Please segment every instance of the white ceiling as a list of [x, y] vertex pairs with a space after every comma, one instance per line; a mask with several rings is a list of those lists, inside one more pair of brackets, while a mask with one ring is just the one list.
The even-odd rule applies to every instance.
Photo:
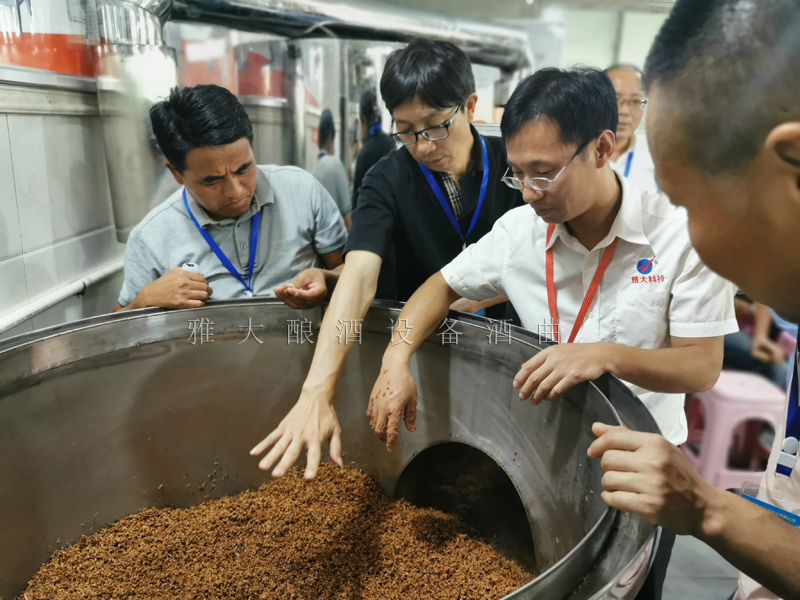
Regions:
[[371, 0], [371, 1], [430, 10], [473, 19], [511, 19], [515, 18], [534, 19], [538, 17], [544, 7], [558, 5], [569, 7], [593, 9], [629, 10], [653, 12], [668, 12], [675, 0], [534, 0], [529, 5], [527, 0], [494, 0], [490, 2], [483, 0]]

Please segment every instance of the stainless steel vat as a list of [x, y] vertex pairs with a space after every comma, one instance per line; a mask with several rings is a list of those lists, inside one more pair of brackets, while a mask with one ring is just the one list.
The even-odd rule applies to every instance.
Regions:
[[[0, 581], [0, 598], [14, 598], [52, 551], [143, 507], [168, 505], [184, 507], [260, 485], [268, 479], [247, 451], [275, 426], [298, 397], [315, 346], [288, 342], [288, 322], [308, 318], [316, 331], [321, 321], [321, 310], [293, 311], [276, 301], [246, 300], [212, 304], [202, 309], [179, 311], [152, 309], [102, 316], [28, 334], [0, 343]], [[658, 431], [648, 411], [620, 382], [610, 377], [576, 387], [559, 400], [536, 407], [518, 400], [510, 382], [519, 365], [540, 349], [531, 333], [513, 327], [510, 342], [489, 343], [486, 320], [463, 315], [454, 319], [453, 330], [459, 333], [458, 345], [442, 345], [442, 338], [434, 334], [416, 354], [412, 366], [420, 391], [416, 433], [402, 433], [396, 453], [388, 454], [368, 426], [365, 409], [399, 305], [378, 302], [363, 323], [362, 343], [353, 349], [337, 387], [336, 408], [343, 428], [345, 460], [373, 476], [386, 492], [422, 497], [437, 484], [424, 476], [471, 464], [461, 450], [471, 446], [504, 470], [524, 509], [523, 543], [529, 523], [534, 548], [512, 541], [500, 497], [495, 506], [488, 479], [477, 475], [473, 489], [458, 500], [465, 505], [482, 496], [489, 519], [483, 523], [486, 535], [537, 567], [541, 575], [508, 598], [631, 598], [642, 582], [652, 551], [655, 528], [638, 517], [608, 509], [600, 498], [601, 465], [586, 458], [593, 421], [620, 422], [639, 430]], [[212, 490], [197, 490], [218, 462], [232, 476]], [[209, 326], [213, 335], [203, 341], [200, 331], [189, 344], [192, 323]], [[246, 338], [248, 323], [257, 338]]]

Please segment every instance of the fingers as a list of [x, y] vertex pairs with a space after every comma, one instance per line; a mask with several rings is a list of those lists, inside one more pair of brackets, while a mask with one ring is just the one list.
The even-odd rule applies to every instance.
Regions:
[[610, 492], [614, 492], [619, 491], [637, 493], [645, 493], [650, 490], [647, 481], [647, 477], [639, 473], [612, 471], [604, 474], [601, 482], [605, 491]]
[[271, 472], [272, 477], [281, 477], [286, 474], [299, 457], [303, 447], [302, 442], [300, 438], [294, 438], [286, 450], [281, 461], [275, 469]]
[[515, 376], [512, 384], [514, 389], [522, 387], [525, 382], [536, 369], [543, 364], [546, 358], [545, 353], [547, 351], [542, 351], [524, 364]]
[[623, 427], [614, 427], [603, 434], [591, 444], [587, 454], [592, 458], [597, 458], [601, 456], [608, 450], [616, 450], [637, 451], [652, 436], [657, 438], [661, 436], [654, 434], [646, 434], [629, 430]]
[[600, 496], [608, 506], [626, 512], [630, 512], [645, 517], [648, 521], [652, 522], [649, 507], [644, 496], [641, 494], [625, 491], [603, 491]]
[[193, 282], [198, 282], [206, 284], [208, 283], [203, 274], [201, 273], [196, 273], [188, 271], [183, 271], [182, 268], [179, 268], [183, 274], [184, 273], [186, 278]]
[[205, 290], [189, 290], [185, 295], [186, 299], [205, 301], [209, 298], [209, 294]]
[[331, 439], [329, 452], [331, 460], [340, 466], [343, 466], [343, 457], [341, 437], [341, 427], [337, 424], [333, 431]]
[[377, 436], [383, 436], [386, 430], [386, 426], [388, 419], [388, 410], [386, 402], [382, 402], [376, 397], [373, 407], [373, 428]]
[[317, 269], [307, 269], [302, 272], [289, 284], [295, 287], [293, 288], [302, 288], [318, 281], [322, 273]]
[[608, 450], [603, 455], [601, 459], [601, 466], [604, 472], [618, 471], [621, 472], [638, 472], [642, 470], [640, 467], [640, 460], [634, 452], [618, 450]]
[[551, 372], [553, 370], [544, 364], [531, 374], [521, 387], [519, 397], [522, 400], [529, 398], [545, 377], [547, 377]]
[[307, 455], [307, 460], [305, 472], [305, 479], [310, 480], [317, 476], [316, 475], [321, 461], [321, 444], [315, 441], [309, 444]]
[[411, 401], [407, 405], [404, 413], [404, 417], [406, 428], [409, 432], [414, 432], [416, 429], [416, 418], [417, 394], [415, 394]]
[[279, 439], [283, 436], [283, 430], [279, 427], [272, 432], [265, 438], [253, 448], [250, 451], [251, 456], [256, 456], [262, 453], [271, 446]]
[[386, 432], [386, 442], [388, 452], [393, 452], [396, 448], [399, 428], [403, 413], [401, 409], [396, 409], [389, 412], [388, 425]]
[[544, 399], [544, 401], [550, 401], [555, 400], [559, 396], [563, 394], [576, 384], [566, 378], [563, 378], [554, 385], [548, 394]]
[[210, 290], [208, 283], [204, 280], [202, 281], [192, 281], [185, 283], [185, 287], [191, 290], [197, 290], [206, 291]]
[[602, 436], [609, 431], [619, 428], [621, 426], [616, 426], [608, 424], [601, 423], [596, 421], [592, 426], [592, 432], [598, 437]]
[[291, 443], [293, 438], [291, 432], [286, 432], [281, 437], [267, 455], [259, 463], [259, 468], [262, 470], [269, 470], [276, 461], [284, 454]]
[[205, 305], [205, 301], [197, 300], [186, 300], [176, 307], [179, 308], [200, 308]]
[[552, 372], [547, 376], [532, 390], [533, 393], [531, 399], [532, 404], [538, 405], [549, 396], [551, 390], [560, 380], [560, 376], [554, 372]]
[[368, 406], [366, 413], [366, 415], [370, 420], [370, 427], [374, 429], [373, 418], [373, 395], [370, 395]]
[[304, 288], [289, 288], [285, 291], [291, 296], [298, 299], [302, 299], [311, 300], [327, 294], [327, 290], [316, 285], [312, 285]]
[[284, 290], [280, 288], [276, 288], [273, 290], [278, 299], [288, 306], [293, 309], [300, 309], [301, 307], [297, 301]]

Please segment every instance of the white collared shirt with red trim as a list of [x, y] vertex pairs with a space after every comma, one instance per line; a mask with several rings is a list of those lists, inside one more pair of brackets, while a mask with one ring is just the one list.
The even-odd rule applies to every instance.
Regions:
[[[656, 180], [654, 164], [644, 135], [634, 135], [629, 148], [617, 160], [609, 162], [610, 166], [618, 173], [624, 176], [628, 170], [627, 178], [632, 185], [647, 193], [658, 193], [660, 189]], [[629, 171], [627, 166], [629, 159], [631, 163]]]
[[[664, 195], [643, 193], [619, 176], [623, 191], [621, 208], [607, 237], [589, 252], [562, 224], [558, 224], [550, 242], [554, 252], [554, 276], [562, 341], [567, 339], [605, 248], [618, 236], [619, 242], [582, 327], [575, 339], [576, 343], [605, 341], [645, 349], [668, 348], [671, 336], [690, 338], [715, 337], [738, 331], [733, 302], [734, 285], [712, 272], [702, 263], [690, 243], [685, 210], [672, 205]], [[465, 250], [441, 271], [453, 291], [470, 300], [483, 300], [506, 294], [514, 306], [525, 328], [537, 333], [544, 333], [550, 321], [545, 280], [546, 224], [528, 205], [510, 211], [496, 222], [491, 232]], [[657, 393], [629, 384], [653, 414], [664, 436], [675, 445], [687, 440], [687, 426], [683, 407], [685, 395]]]

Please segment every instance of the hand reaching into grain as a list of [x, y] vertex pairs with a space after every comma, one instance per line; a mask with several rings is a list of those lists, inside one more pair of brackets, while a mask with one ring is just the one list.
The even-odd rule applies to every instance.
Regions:
[[329, 453], [332, 461], [343, 467], [341, 439], [341, 429], [331, 400], [304, 391], [298, 401], [276, 429], [250, 451], [252, 456], [260, 455], [272, 446], [271, 451], [259, 463], [259, 469], [268, 470], [280, 459], [279, 463], [272, 471], [272, 477], [280, 477], [286, 474], [301, 455], [303, 449], [308, 449], [305, 477], [310, 480], [316, 476], [320, 463], [323, 444], [330, 439]]
[[386, 442], [387, 450], [391, 452], [396, 449], [400, 423], [404, 416], [406, 428], [409, 432], [415, 431], [417, 395], [417, 388], [410, 370], [410, 365], [406, 360], [391, 362], [385, 359], [379, 376], [373, 388], [366, 415], [370, 418], [370, 425], [378, 436]]

